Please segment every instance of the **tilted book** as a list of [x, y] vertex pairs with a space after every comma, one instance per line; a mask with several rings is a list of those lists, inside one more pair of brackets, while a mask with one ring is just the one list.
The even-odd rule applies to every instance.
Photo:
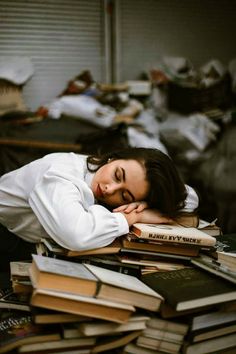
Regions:
[[236, 290], [235, 285], [227, 281], [200, 269], [191, 267], [167, 272], [159, 272], [143, 275], [141, 280], [158, 292], [164, 297], [166, 302], [178, 311], [181, 311], [195, 308], [199, 308], [203, 306], [212, 305], [222, 303], [229, 301], [236, 300]]
[[158, 293], [149, 287], [136, 277], [89, 264], [84, 264], [37, 255], [33, 255], [33, 261], [29, 271], [32, 282], [35, 288], [47, 289], [52, 290], [66, 292], [84, 296], [89, 296], [112, 301], [116, 301], [120, 303], [124, 303], [154, 311], [158, 310], [163, 299]]
[[32, 294], [31, 299], [31, 305], [54, 310], [67, 312], [69, 313], [107, 320], [114, 322], [122, 323], [127, 321], [133, 312], [135, 312], [135, 308], [131, 305], [123, 304], [113, 301], [104, 300], [95, 298], [88, 296], [82, 296], [70, 293], [69, 292], [55, 291], [47, 289], [35, 289]]
[[216, 238], [213, 237], [195, 227], [186, 227], [175, 224], [152, 224], [136, 223], [131, 227], [131, 231], [140, 238], [159, 241], [177, 243], [187, 244], [201, 246], [201, 247], [205, 246], [209, 246], [213, 247], [216, 243]]

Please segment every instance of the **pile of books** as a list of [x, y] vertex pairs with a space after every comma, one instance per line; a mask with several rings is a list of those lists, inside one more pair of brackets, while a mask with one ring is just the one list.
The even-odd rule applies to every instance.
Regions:
[[11, 286], [0, 293], [0, 353], [29, 353], [40, 354], [53, 353], [84, 354], [88, 353], [127, 354], [181, 353], [185, 354], [232, 353], [236, 351], [236, 269], [234, 247], [235, 238], [231, 235], [222, 235], [215, 225], [203, 223], [201, 228], [188, 228], [177, 225], [156, 225], [136, 224], [130, 229], [130, 233], [121, 237], [108, 246], [92, 250], [78, 252], [65, 250], [46, 238], [38, 245], [38, 254], [32, 255], [32, 260], [11, 262]]

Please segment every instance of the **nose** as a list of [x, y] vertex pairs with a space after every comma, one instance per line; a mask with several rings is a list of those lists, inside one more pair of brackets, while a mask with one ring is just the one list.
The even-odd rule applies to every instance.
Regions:
[[120, 186], [114, 183], [110, 183], [112, 184], [107, 184], [105, 187], [105, 194], [110, 195], [114, 194], [120, 187]]

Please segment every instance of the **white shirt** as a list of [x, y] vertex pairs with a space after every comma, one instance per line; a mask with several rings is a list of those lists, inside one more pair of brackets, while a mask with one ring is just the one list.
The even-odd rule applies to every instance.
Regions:
[[[41, 238], [50, 237], [63, 247], [73, 250], [82, 250], [106, 246], [119, 236], [128, 233], [129, 227], [125, 217], [120, 213], [112, 213], [104, 207], [96, 203], [93, 193], [90, 187], [93, 175], [87, 168], [86, 156], [73, 153], [53, 153], [32, 162], [18, 169], [4, 175], [0, 179], [0, 223], [7, 227], [13, 233], [30, 242], [39, 242]], [[187, 185], [186, 211], [193, 211], [198, 205], [198, 198], [194, 190]]]

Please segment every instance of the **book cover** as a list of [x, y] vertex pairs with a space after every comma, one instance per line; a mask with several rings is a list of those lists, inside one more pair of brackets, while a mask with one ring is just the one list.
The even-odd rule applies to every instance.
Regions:
[[236, 299], [236, 287], [231, 283], [207, 272], [197, 268], [190, 267], [188, 268], [167, 272], [157, 272], [141, 276], [142, 281], [162, 295], [167, 303], [172, 306], [175, 310], [180, 311], [211, 305], [218, 304], [224, 302], [231, 301]]
[[50, 290], [46, 289], [35, 289], [32, 294], [31, 299], [31, 305], [54, 310], [59, 311], [63, 311], [69, 313], [107, 320], [109, 320], [113, 322], [122, 323], [128, 320], [132, 313], [135, 312], [135, 308], [130, 305], [95, 298], [87, 296], [80, 296], [75, 294]]
[[136, 223], [131, 227], [131, 231], [139, 237], [153, 240], [157, 240], [165, 242], [171, 242], [202, 246], [214, 246], [216, 243], [216, 238], [213, 237], [202, 231], [197, 228], [191, 227], [186, 227], [174, 224], [152, 224]]
[[120, 302], [124, 303], [131, 304], [135, 306], [153, 311], [158, 311], [160, 306], [163, 299], [161, 295], [137, 278], [133, 276], [120, 273], [99, 267], [88, 264], [84, 264], [96, 277], [99, 281], [100, 285], [96, 295], [97, 298], [106, 299]]
[[60, 339], [60, 334], [58, 329], [53, 331], [45, 327], [34, 324], [31, 315], [21, 315], [17, 313], [13, 313], [6, 318], [0, 321], [0, 353], [5, 353], [18, 347], [26, 343], [30, 343], [41, 342], [48, 340], [52, 341]]

